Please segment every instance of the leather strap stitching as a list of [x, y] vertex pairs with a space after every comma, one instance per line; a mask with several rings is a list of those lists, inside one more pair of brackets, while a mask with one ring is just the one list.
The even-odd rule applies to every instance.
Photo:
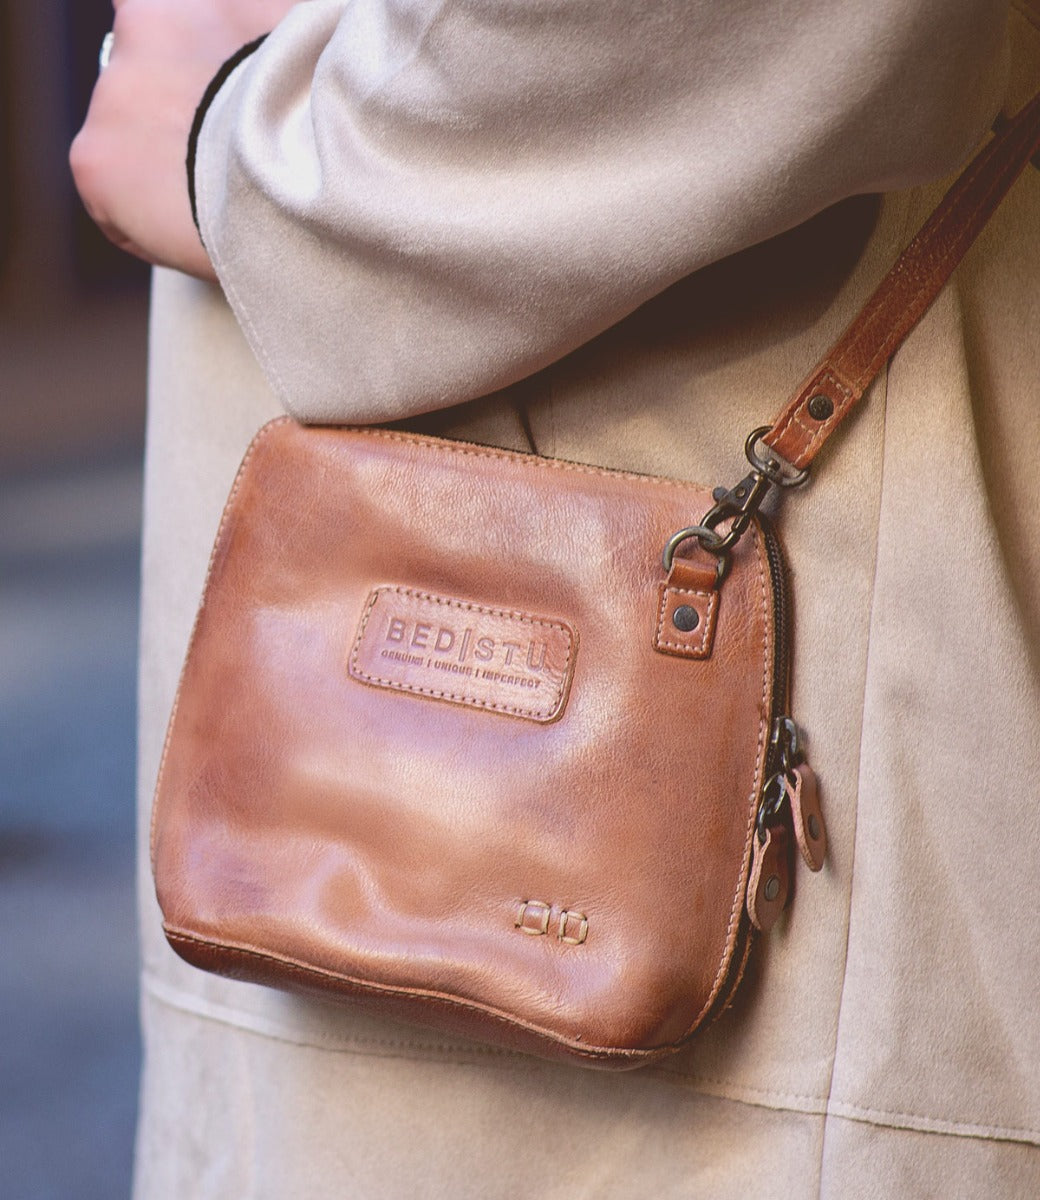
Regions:
[[[776, 449], [796, 426], [804, 434], [789, 457], [795, 466], [806, 467], [846, 413], [862, 396], [867, 387], [934, 300], [1023, 167], [1040, 138], [1040, 100], [1039, 94], [981, 151], [948, 192], [944, 200], [900, 256], [859, 315], [852, 321], [774, 422], [763, 440]], [[826, 391], [836, 408], [826, 420], [809, 426], [803, 419], [803, 410], [816, 391]], [[888, 328], [867, 363], [851, 383], [844, 382], [843, 365], [854, 363], [862, 349], [877, 336], [879, 324]], [[903, 285], [909, 290], [906, 297], [898, 295]], [[943, 240], [952, 224], [952, 236]]]

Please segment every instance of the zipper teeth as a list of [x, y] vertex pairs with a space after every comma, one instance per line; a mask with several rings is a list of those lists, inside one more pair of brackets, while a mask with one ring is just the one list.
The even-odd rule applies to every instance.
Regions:
[[[779, 540], [769, 523], [760, 517], [759, 522], [767, 557], [772, 585], [774, 626], [773, 667], [773, 686], [770, 704], [769, 725], [771, 739], [777, 717], [785, 714], [788, 697], [790, 646], [790, 625], [787, 570]], [[775, 773], [778, 749], [771, 745], [767, 760], [766, 781]]]

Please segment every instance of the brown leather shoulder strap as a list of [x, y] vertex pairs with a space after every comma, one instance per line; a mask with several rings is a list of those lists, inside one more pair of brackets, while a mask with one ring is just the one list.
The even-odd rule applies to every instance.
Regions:
[[868, 302], [807, 378], [761, 440], [795, 468], [807, 468], [833, 431], [927, 310], [1027, 162], [1040, 146], [1040, 93], [989, 141], [960, 177], [876, 289]]

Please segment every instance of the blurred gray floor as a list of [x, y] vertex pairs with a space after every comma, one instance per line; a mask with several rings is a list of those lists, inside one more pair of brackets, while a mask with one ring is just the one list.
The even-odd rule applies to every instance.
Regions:
[[102, 464], [0, 479], [0, 1199], [5, 1200], [121, 1200], [129, 1195], [139, 1055], [137, 1024], [133, 854], [134, 707], [141, 468], [133, 461], [118, 459]]

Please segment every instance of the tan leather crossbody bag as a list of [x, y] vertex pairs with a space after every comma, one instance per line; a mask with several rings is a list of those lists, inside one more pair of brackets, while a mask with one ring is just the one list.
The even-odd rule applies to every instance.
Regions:
[[180, 956], [202, 968], [277, 987], [332, 993], [392, 1015], [535, 1053], [603, 1067], [635, 1067], [675, 1050], [731, 999], [755, 939], [784, 909], [796, 853], [813, 871], [821, 867], [827, 842], [813, 775], [801, 756], [787, 698], [791, 627], [781, 546], [757, 511], [769, 490], [802, 482], [821, 447], [926, 309], [1040, 140], [1040, 102], [1034, 101], [985, 147], [898, 261], [865, 308], [773, 423], [748, 437], [749, 474], [731, 490], [721, 490], [379, 429], [304, 428], [284, 418], [263, 428], [247, 452], [223, 515], [164, 750], [153, 818], [152, 857], [167, 937]]

